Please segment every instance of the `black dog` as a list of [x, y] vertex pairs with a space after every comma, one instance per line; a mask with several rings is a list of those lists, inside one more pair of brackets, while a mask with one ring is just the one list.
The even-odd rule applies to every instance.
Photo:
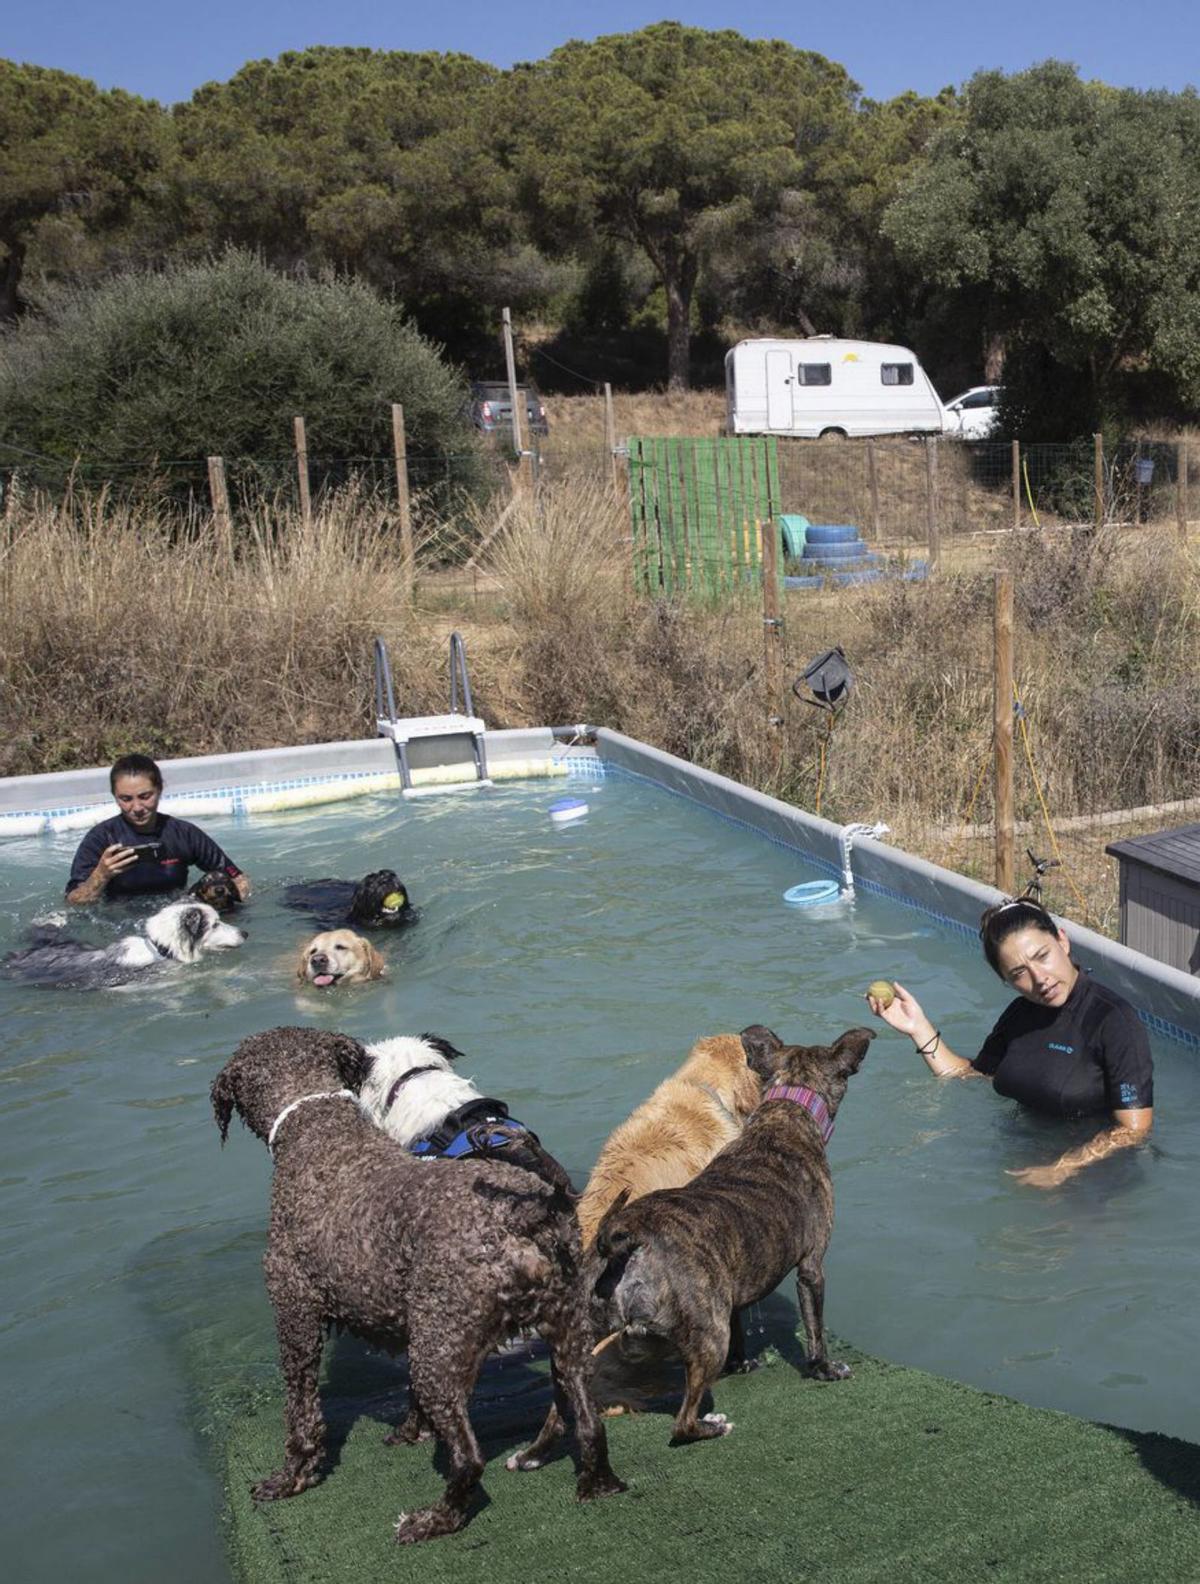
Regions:
[[188, 894], [212, 907], [219, 913], [236, 911], [242, 904], [242, 899], [231, 876], [220, 870], [206, 872], [191, 887]]
[[385, 869], [370, 873], [357, 883], [331, 878], [293, 884], [285, 888], [283, 899], [285, 906], [312, 914], [325, 930], [346, 927], [363, 929], [394, 928], [415, 922], [417, 915], [409, 898], [407, 888], [394, 871]]
[[607, 1265], [595, 1288], [614, 1334], [669, 1339], [685, 1362], [687, 1383], [672, 1435], [676, 1443], [725, 1435], [732, 1426], [720, 1415], [696, 1416], [702, 1397], [726, 1364], [743, 1354], [737, 1310], [768, 1295], [792, 1267], [796, 1269], [798, 1301], [808, 1340], [808, 1373], [829, 1381], [846, 1377], [849, 1367], [828, 1359], [823, 1326], [823, 1259], [832, 1227], [833, 1193], [825, 1146], [850, 1076], [858, 1070], [873, 1034], [866, 1029], [850, 1029], [830, 1047], [782, 1047], [760, 1104], [739, 1135], [684, 1187], [654, 1191], [627, 1205], [620, 1197], [598, 1228], [595, 1250]]

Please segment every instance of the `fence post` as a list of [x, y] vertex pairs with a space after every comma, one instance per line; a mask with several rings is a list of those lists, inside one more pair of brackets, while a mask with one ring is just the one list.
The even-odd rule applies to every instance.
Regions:
[[401, 543], [401, 579], [405, 598], [411, 598], [415, 579], [415, 564], [412, 531], [404, 417], [402, 404], [393, 403], [391, 408]]
[[876, 453], [873, 439], [869, 438], [866, 440], [872, 533], [873, 539], [878, 540], [880, 533], [880, 511]]
[[1188, 474], [1189, 458], [1187, 441], [1180, 441], [1176, 445], [1177, 462], [1176, 514], [1178, 530], [1181, 538], [1186, 544], [1188, 529]]
[[926, 468], [928, 551], [930, 571], [935, 571], [938, 565], [940, 549], [937, 503], [937, 442], [935, 438], [926, 436]]
[[777, 555], [779, 535], [774, 517], [769, 515], [765, 523], [756, 518], [755, 527], [760, 539], [763, 588], [763, 613], [765, 648], [766, 719], [772, 748], [772, 773], [777, 781], [782, 768], [784, 752], [783, 661], [783, 628], [779, 605], [779, 589]]
[[1102, 433], [1095, 433], [1094, 438], [1094, 525], [1098, 530], [1103, 526], [1104, 514], [1104, 451]]
[[995, 886], [1007, 895], [1012, 895], [1014, 881], [1013, 738], [1013, 577], [1009, 571], [996, 571], [994, 577], [994, 809]]
[[305, 422], [303, 416], [295, 416], [294, 421], [294, 432], [302, 521], [306, 527], [311, 526], [312, 513]]
[[610, 382], [604, 382], [605, 418], [605, 441], [610, 463], [614, 496], [620, 501], [621, 496], [619, 463], [617, 455], [617, 449], [614, 408]]
[[210, 496], [221, 549], [227, 565], [233, 565], [233, 536], [224, 462], [222, 456], [209, 456], [207, 460]]
[[1011, 443], [1012, 473], [1012, 489], [1013, 527], [1014, 531], [1019, 531], [1021, 526], [1021, 468], [1020, 443], [1018, 439], [1013, 439]]

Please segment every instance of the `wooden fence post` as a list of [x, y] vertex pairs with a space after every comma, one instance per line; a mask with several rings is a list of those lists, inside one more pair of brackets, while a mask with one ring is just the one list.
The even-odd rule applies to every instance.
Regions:
[[932, 437], [926, 437], [926, 454], [927, 518], [929, 569], [933, 572], [937, 569], [940, 552], [940, 545], [937, 500], [937, 440]]
[[605, 442], [609, 455], [614, 495], [616, 499], [621, 500], [621, 478], [617, 448], [614, 407], [610, 382], [604, 382], [605, 415]]
[[1104, 516], [1104, 450], [1102, 433], [1095, 433], [1094, 438], [1094, 525], [1098, 530], [1103, 526]]
[[1018, 439], [1013, 439], [1011, 445], [1013, 529], [1019, 532], [1021, 525], [1021, 468], [1020, 443]]
[[1013, 577], [1009, 571], [996, 571], [994, 577], [994, 817], [995, 886], [1007, 895], [1012, 895], [1014, 881], [1013, 736]]
[[880, 533], [880, 509], [876, 453], [873, 439], [868, 438], [866, 442], [872, 533], [873, 539], [878, 540]]
[[393, 438], [400, 524], [401, 554], [401, 579], [405, 598], [411, 598], [415, 581], [415, 562], [412, 530], [403, 405], [392, 403]]
[[207, 460], [210, 495], [221, 551], [227, 565], [233, 565], [233, 537], [224, 461], [222, 456], [209, 456]]
[[777, 783], [781, 773], [784, 755], [783, 652], [783, 629], [779, 603], [778, 558], [779, 531], [774, 517], [769, 515], [765, 523], [756, 518], [755, 528], [760, 540], [763, 589], [763, 610], [765, 653], [766, 720], [772, 748], [772, 773]]
[[1176, 506], [1177, 526], [1181, 539], [1186, 543], [1188, 532], [1188, 479], [1189, 453], [1187, 441], [1177, 442], [1177, 473]]
[[305, 421], [302, 416], [295, 416], [294, 421], [294, 434], [302, 520], [306, 528], [311, 526], [312, 512]]

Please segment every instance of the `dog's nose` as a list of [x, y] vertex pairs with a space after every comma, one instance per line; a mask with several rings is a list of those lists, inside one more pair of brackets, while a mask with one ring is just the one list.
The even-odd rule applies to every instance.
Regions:
[[310, 956], [309, 961], [311, 967], [319, 971], [323, 971], [327, 967], [328, 963], [327, 956], [323, 953], [315, 953]]

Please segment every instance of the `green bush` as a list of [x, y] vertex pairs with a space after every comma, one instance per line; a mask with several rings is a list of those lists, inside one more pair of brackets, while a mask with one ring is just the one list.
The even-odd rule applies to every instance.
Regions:
[[293, 279], [273, 271], [249, 252], [232, 250], [213, 261], [150, 272], [126, 272], [98, 288], [65, 290], [0, 338], [0, 467], [18, 466], [53, 490], [75, 469], [86, 482], [134, 480], [151, 473], [179, 486], [197, 487], [208, 455], [224, 455], [234, 480], [256, 474], [263, 480], [292, 478], [293, 416], [304, 415], [314, 485], [338, 481], [373, 458], [386, 476], [392, 451], [391, 403], [402, 402], [415, 488], [424, 485], [444, 499], [453, 490], [479, 491], [487, 475], [481, 450], [464, 417], [465, 385], [395, 305], [355, 279]]

